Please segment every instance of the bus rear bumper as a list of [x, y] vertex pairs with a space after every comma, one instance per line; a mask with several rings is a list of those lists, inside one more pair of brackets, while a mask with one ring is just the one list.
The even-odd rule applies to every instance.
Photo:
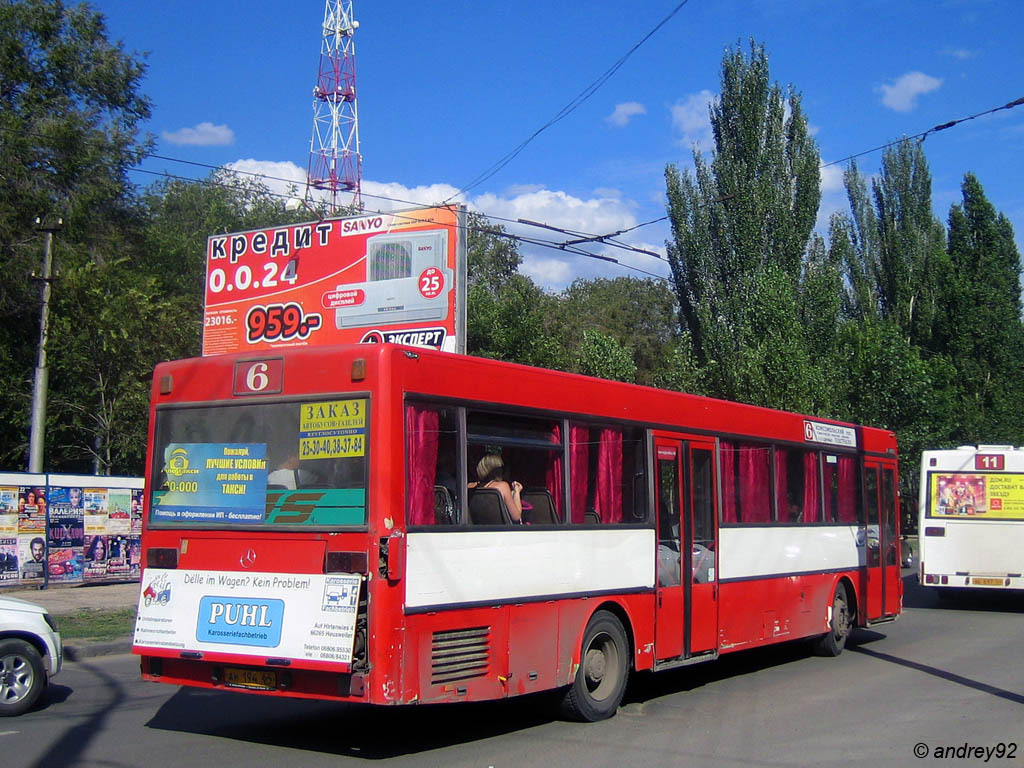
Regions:
[[359, 673], [300, 669], [279, 669], [267, 667], [243, 666], [185, 659], [141, 656], [142, 680], [175, 685], [286, 697], [368, 703], [367, 675]]

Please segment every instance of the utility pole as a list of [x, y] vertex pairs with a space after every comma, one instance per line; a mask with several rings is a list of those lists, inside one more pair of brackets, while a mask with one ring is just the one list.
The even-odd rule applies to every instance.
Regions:
[[36, 221], [36, 229], [45, 233], [43, 273], [40, 279], [43, 283], [40, 333], [37, 362], [34, 379], [30, 440], [30, 449], [28, 471], [32, 473], [42, 473], [48, 379], [48, 372], [46, 358], [46, 346], [49, 328], [49, 306], [51, 293], [52, 271], [52, 245], [54, 232], [58, 231], [62, 225], [62, 219], [58, 218], [56, 224], [45, 225], [38, 217]]

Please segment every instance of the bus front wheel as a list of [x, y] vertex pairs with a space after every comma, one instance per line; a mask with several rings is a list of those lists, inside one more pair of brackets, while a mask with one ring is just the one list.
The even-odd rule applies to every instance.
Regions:
[[598, 611], [591, 618], [584, 632], [579, 666], [573, 683], [565, 693], [561, 705], [562, 714], [568, 718], [588, 723], [608, 718], [615, 714], [624, 694], [630, 668], [629, 655], [629, 644], [623, 626], [616, 616], [606, 611]]
[[833, 598], [831, 618], [829, 624], [830, 629], [816, 640], [815, 652], [823, 656], [838, 656], [844, 648], [848, 637], [852, 629], [853, 617], [850, 610], [846, 589], [843, 584], [838, 584]]

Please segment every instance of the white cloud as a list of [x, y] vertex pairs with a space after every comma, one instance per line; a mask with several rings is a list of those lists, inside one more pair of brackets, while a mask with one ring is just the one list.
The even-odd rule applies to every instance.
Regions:
[[604, 118], [605, 122], [616, 127], [624, 127], [629, 123], [631, 118], [637, 115], [643, 115], [647, 114], [647, 110], [645, 106], [638, 102], [625, 102], [616, 105], [613, 113]]
[[525, 274], [532, 278], [537, 284], [547, 288], [565, 288], [575, 277], [573, 266], [568, 260], [543, 256], [538, 253], [529, 252], [525, 254], [520, 269]]
[[[525, 184], [509, 188], [503, 194], [487, 193], [465, 201], [469, 208], [492, 217], [510, 233], [558, 244], [574, 238], [551, 230], [518, 223], [518, 219], [530, 220], [581, 233], [600, 235], [631, 228], [637, 224], [632, 201], [624, 200], [617, 189], [601, 189], [585, 200], [562, 191]], [[631, 266], [667, 276], [667, 267], [655, 258], [595, 242], [581, 246], [589, 252], [613, 257], [623, 266], [616, 266], [605, 261], [558, 251], [541, 245], [519, 244], [523, 260], [521, 271], [547, 290], [561, 290], [578, 277], [646, 276], [627, 267]], [[391, 211], [439, 203], [458, 193], [457, 187], [441, 183], [411, 187], [395, 182], [380, 182], [363, 179], [361, 186], [365, 211]], [[290, 161], [261, 161], [253, 159], [240, 159], [226, 166], [251, 178], [254, 173], [274, 194], [304, 196], [307, 170]], [[620, 236], [618, 240], [665, 255], [663, 245], [656, 242], [664, 233], [648, 227]], [[322, 198], [326, 194], [319, 190], [315, 197]]]
[[710, 150], [713, 145], [713, 137], [710, 119], [709, 107], [717, 98], [713, 93], [705, 89], [676, 102], [670, 109], [673, 129], [679, 136], [678, 143], [693, 147], [700, 151]]
[[173, 144], [180, 145], [209, 146], [227, 146], [233, 144], [235, 139], [234, 133], [226, 124], [216, 125], [209, 122], [203, 122], [193, 127], [185, 127], [173, 132], [164, 131], [161, 135], [167, 141]]
[[976, 52], [966, 49], [958, 48], [960, 49], [945, 49], [942, 53], [945, 55], [950, 56], [960, 61], [971, 59], [977, 55]]
[[893, 84], [880, 86], [877, 91], [882, 93], [882, 104], [898, 112], [909, 112], [917, 106], [917, 100], [919, 96], [933, 91], [939, 88], [943, 80], [916, 71], [903, 74]]
[[[543, 189], [509, 197], [487, 193], [475, 198], [470, 203], [471, 207], [491, 216], [509, 232], [558, 244], [574, 238], [550, 230], [516, 223], [520, 219], [543, 223], [575, 232], [601, 235], [631, 228], [637, 224], [633, 203], [621, 199], [618, 194], [581, 199], [563, 191]], [[575, 278], [631, 276], [640, 277], [646, 276], [627, 267], [632, 266], [658, 274], [667, 274], [667, 268], [653, 257], [632, 252], [595, 242], [578, 246], [589, 252], [615, 258], [622, 266], [616, 266], [605, 261], [567, 252], [564, 256], [546, 246], [520, 244], [520, 252], [524, 258], [521, 271], [547, 290], [562, 290]], [[642, 243], [636, 238], [650, 238], [653, 233], [646, 228], [615, 238], [663, 254], [663, 247]]]
[[[379, 211], [392, 211], [419, 205], [434, 205], [445, 201], [456, 196], [459, 190], [451, 185], [441, 183], [408, 187], [396, 182], [381, 183], [364, 179], [361, 184], [364, 208]], [[462, 197], [454, 197], [454, 202], [462, 202]]]

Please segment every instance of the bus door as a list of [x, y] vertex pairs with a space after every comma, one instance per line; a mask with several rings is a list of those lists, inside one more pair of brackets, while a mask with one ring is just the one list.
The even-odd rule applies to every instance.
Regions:
[[716, 649], [718, 632], [717, 571], [717, 523], [713, 441], [703, 438], [655, 435], [656, 484], [655, 495], [658, 528], [656, 628], [655, 633], [656, 659], [660, 661], [684, 658]]
[[901, 580], [899, 550], [898, 503], [897, 499], [895, 466], [890, 462], [866, 460], [864, 477], [866, 524], [865, 548], [867, 585], [866, 617], [869, 622], [898, 614], [900, 608]]

